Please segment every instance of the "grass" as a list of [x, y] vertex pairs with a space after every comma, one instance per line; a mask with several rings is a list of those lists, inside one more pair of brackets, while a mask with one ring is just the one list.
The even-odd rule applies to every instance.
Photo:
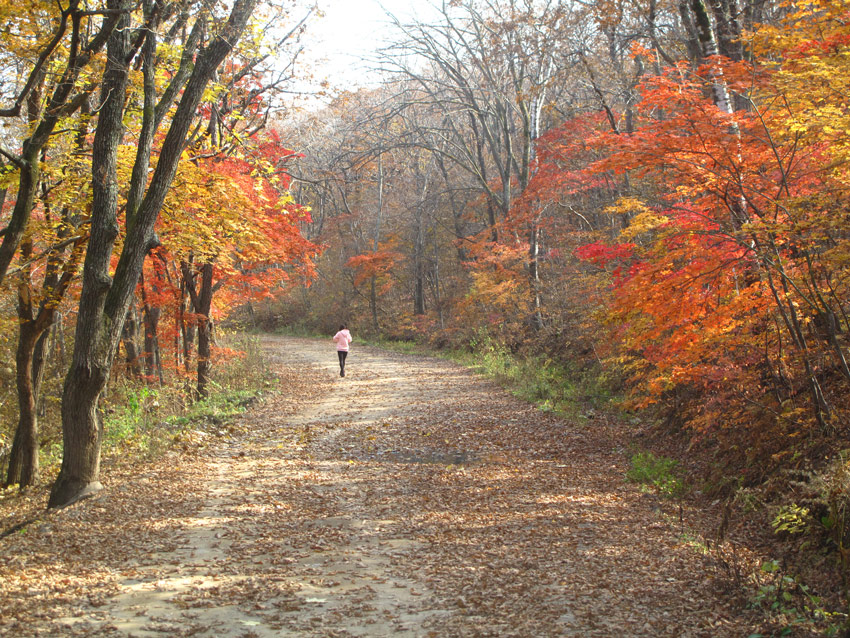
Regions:
[[259, 390], [240, 390], [220, 391], [211, 395], [208, 399], [194, 403], [182, 414], [173, 416], [166, 420], [166, 423], [175, 429], [181, 429], [199, 424], [205, 424], [220, 425], [245, 411], [263, 392]]
[[669, 498], [676, 498], [682, 496], [685, 490], [685, 484], [679, 476], [679, 465], [676, 460], [661, 456], [657, 456], [651, 452], [638, 452], [631, 457], [631, 466], [626, 475], [630, 481], [654, 488], [658, 493]]
[[414, 341], [406, 341], [379, 339], [365, 339], [364, 342], [387, 350], [404, 354], [423, 355], [427, 356], [444, 357], [444, 352], [439, 351]]
[[319, 331], [315, 328], [309, 326], [297, 325], [291, 325], [287, 326], [281, 326], [274, 330], [274, 333], [278, 335], [307, 338], [315, 338], [332, 337], [333, 333], [329, 335]]
[[[514, 354], [485, 335], [474, 340], [468, 348], [436, 349], [412, 340], [393, 340], [355, 335], [355, 343], [366, 344], [402, 354], [421, 355], [447, 359], [471, 369], [494, 380], [520, 398], [536, 405], [541, 409], [580, 421], [585, 418], [586, 408], [590, 407], [601, 410], [610, 410], [620, 397], [612, 392], [603, 373], [598, 368], [580, 372], [567, 363], [542, 356], [521, 357]], [[329, 336], [303, 326], [291, 326], [278, 329], [278, 334], [310, 338], [324, 338]]]
[[217, 389], [206, 399], [183, 406], [178, 409], [160, 404], [159, 399], [162, 393], [143, 386], [135, 389], [128, 389], [126, 403], [109, 409], [104, 416], [103, 454], [107, 456], [130, 454], [136, 456], [156, 456], [182, 437], [189, 429], [218, 433], [232, 418], [245, 411], [262, 392], [262, 388], [235, 390]]
[[609, 409], [618, 398], [606, 385], [606, 380], [600, 372], [580, 373], [564, 363], [542, 356], [519, 357], [487, 337], [472, 341], [469, 349], [453, 349], [437, 350], [412, 341], [368, 340], [370, 344], [399, 353], [424, 355], [447, 359], [471, 369], [494, 380], [520, 398], [536, 405], [541, 409], [576, 419], [584, 419], [585, 408]]
[[[217, 362], [213, 369], [213, 378], [209, 386], [210, 396], [203, 401], [191, 401], [188, 387], [192, 381], [175, 379], [161, 387], [157, 384], [121, 377], [112, 383], [100, 405], [100, 413], [103, 428], [102, 453], [105, 459], [121, 460], [156, 457], [178, 442], [187, 439], [186, 433], [201, 431], [212, 435], [229, 431], [229, 422], [269, 390], [272, 383], [256, 337], [242, 335], [220, 336], [220, 340], [229, 348], [240, 352], [241, 356], [231, 356], [227, 362]], [[62, 437], [44, 443], [40, 449], [39, 465], [44, 476], [49, 476], [57, 472], [62, 458]]]
[[203, 431], [215, 434], [226, 428], [228, 422], [244, 411], [272, 385], [257, 337], [237, 333], [220, 339], [226, 347], [241, 354], [219, 362], [213, 367], [213, 376], [208, 386], [209, 396], [204, 400], [190, 401], [186, 385], [172, 384], [160, 388], [147, 386], [131, 380], [124, 380], [122, 386], [114, 390], [104, 410], [104, 454], [132, 452], [143, 455], [155, 455], [166, 449], [190, 430]]

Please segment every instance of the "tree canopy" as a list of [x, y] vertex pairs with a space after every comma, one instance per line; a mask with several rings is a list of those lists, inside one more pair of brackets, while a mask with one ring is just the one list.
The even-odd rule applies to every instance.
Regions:
[[[356, 334], [494, 353], [539, 363], [542, 375], [592, 377], [603, 391], [625, 396], [619, 407], [710, 465], [724, 498], [788, 471], [823, 471], [842, 456], [850, 422], [850, 247], [847, 234], [850, 150], [850, 10], [841, 0], [671, 0], [572, 2], [556, 0], [462, 0], [440, 3], [429, 21], [388, 17], [394, 33], [372, 60], [381, 83], [335, 91], [319, 106], [296, 108], [298, 53], [311, 42], [305, 25], [317, 9], [294, 2], [169, 0], [37, 0], [22, 8], [0, 2], [0, 113], [0, 375], [14, 391], [0, 401], [0, 460], [6, 459], [6, 485], [37, 483], [42, 443], [62, 448], [62, 461], [49, 504], [61, 507], [99, 489], [103, 398], [118, 378], [148, 389], [168, 387], [187, 404], [210, 396], [216, 364], [238, 356], [217, 334], [218, 326], [295, 327], [328, 334], [346, 322]], [[830, 540], [846, 554], [844, 535]]]

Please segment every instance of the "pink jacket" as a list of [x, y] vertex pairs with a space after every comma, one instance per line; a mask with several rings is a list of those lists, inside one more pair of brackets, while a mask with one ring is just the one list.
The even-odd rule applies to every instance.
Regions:
[[353, 339], [349, 331], [346, 329], [338, 332], [336, 334], [333, 338], [333, 340], [336, 344], [338, 351], [349, 351], [349, 346]]

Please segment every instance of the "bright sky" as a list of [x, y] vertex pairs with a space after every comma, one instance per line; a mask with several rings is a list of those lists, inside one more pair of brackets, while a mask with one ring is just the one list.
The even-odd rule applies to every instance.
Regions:
[[327, 77], [332, 86], [352, 88], [369, 82], [368, 60], [392, 32], [386, 13], [388, 11], [404, 22], [414, 17], [424, 18], [433, 14], [434, 10], [427, 0], [319, 0], [319, 6], [325, 16], [310, 20], [305, 41], [305, 58], [315, 69], [316, 77]]

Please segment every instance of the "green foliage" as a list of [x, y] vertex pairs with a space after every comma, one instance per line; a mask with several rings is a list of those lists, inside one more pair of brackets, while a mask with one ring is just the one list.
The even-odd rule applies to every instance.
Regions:
[[104, 440], [107, 445], [116, 445], [126, 441], [130, 441], [137, 437], [145, 437], [144, 433], [148, 428], [150, 420], [155, 417], [160, 406], [158, 399], [159, 392], [155, 389], [143, 386], [136, 388], [127, 388], [124, 397], [123, 405], [119, 405], [111, 409], [104, 421]]
[[51, 440], [45, 444], [40, 446], [39, 451], [39, 467], [43, 470], [53, 468], [58, 468], [61, 462], [63, 445], [61, 440]]
[[734, 493], [733, 502], [745, 513], [751, 513], [759, 511], [764, 505], [763, 498], [759, 491], [753, 488], [740, 487], [740, 479], [737, 480], [738, 486]]
[[612, 391], [606, 377], [597, 368], [581, 374], [563, 363], [544, 356], [516, 354], [493, 338], [484, 330], [479, 330], [468, 343], [468, 347], [437, 349], [412, 340], [366, 340], [370, 344], [399, 353], [432, 356], [448, 359], [493, 379], [521, 399], [535, 404], [545, 411], [550, 411], [579, 420], [586, 418], [585, 408], [590, 407], [603, 410], [611, 409], [618, 398]]
[[828, 535], [836, 550], [845, 575], [850, 567], [850, 451], [844, 450], [839, 454], [837, 459], [814, 481], [814, 486], [818, 491], [821, 502], [825, 504], [824, 510], [819, 517], [819, 522]]
[[234, 390], [223, 388], [217, 383], [207, 399], [186, 405], [171, 401], [159, 402], [164, 392], [143, 386], [127, 390], [125, 406], [108, 408], [104, 414], [104, 454], [111, 455], [154, 456], [166, 449], [174, 442], [184, 439], [183, 434], [189, 430], [210, 431], [214, 434], [230, 433], [227, 423], [235, 416], [245, 411], [262, 393], [262, 388]]
[[274, 333], [286, 336], [313, 338], [320, 338], [328, 336], [327, 334], [323, 334], [318, 330], [312, 326], [299, 324], [289, 324], [287, 325], [275, 326]]
[[799, 534], [805, 532], [809, 526], [810, 516], [810, 510], [805, 507], [801, 507], [796, 504], [781, 506], [771, 525], [776, 533], [784, 532], [790, 534]]
[[182, 414], [169, 417], [165, 422], [173, 430], [180, 430], [205, 424], [218, 426], [223, 424], [233, 417], [245, 411], [262, 393], [258, 390], [221, 390], [210, 394], [210, 398], [194, 403]]
[[644, 485], [651, 486], [660, 494], [672, 498], [682, 496], [685, 487], [683, 481], [677, 476], [679, 469], [678, 462], [673, 459], [657, 456], [650, 452], [638, 452], [631, 457], [631, 466], [626, 475], [630, 481]]
[[522, 399], [536, 404], [542, 409], [580, 419], [585, 418], [584, 408], [590, 406], [600, 409], [610, 408], [616, 398], [607, 384], [604, 375], [598, 370], [580, 373], [564, 363], [542, 355], [517, 355], [482, 331], [471, 340], [469, 350], [453, 350], [448, 352], [448, 358], [472, 368], [476, 371], [492, 378]]
[[434, 356], [441, 356], [441, 353], [432, 349], [427, 346], [412, 340], [376, 339], [367, 339], [360, 341], [388, 350], [399, 353], [406, 354]]
[[[812, 593], [810, 589], [796, 577], [784, 571], [777, 560], [769, 560], [762, 564], [758, 573], [753, 576], [756, 587], [755, 592], [750, 596], [749, 606], [762, 611], [777, 629], [770, 634], [776, 636], [795, 636], [805, 631], [807, 635], [838, 636], [847, 628], [848, 615], [844, 613], [830, 611], [825, 609], [822, 599]], [[764, 634], [751, 634], [748, 638], [763, 638]]]
[[[191, 391], [179, 383], [151, 387], [143, 382], [125, 378], [116, 383], [103, 403], [104, 455], [149, 456], [158, 454], [177, 441], [184, 440], [187, 430], [202, 431], [214, 434], [229, 433], [227, 422], [243, 411], [271, 385], [271, 379], [257, 338], [249, 335], [223, 335], [220, 340], [232, 353], [226, 364], [214, 367], [213, 377], [210, 381], [210, 395], [206, 400], [194, 402], [190, 399]], [[61, 459], [61, 446], [56, 446], [56, 459]]]
[[794, 537], [802, 540], [800, 548], [815, 547], [832, 554], [845, 579], [850, 571], [850, 451], [843, 450], [824, 466], [818, 469], [799, 468], [786, 472], [786, 491], [793, 491], [795, 501], [782, 503], [776, 510], [772, 520], [772, 527], [777, 534], [784, 534], [788, 540]]

